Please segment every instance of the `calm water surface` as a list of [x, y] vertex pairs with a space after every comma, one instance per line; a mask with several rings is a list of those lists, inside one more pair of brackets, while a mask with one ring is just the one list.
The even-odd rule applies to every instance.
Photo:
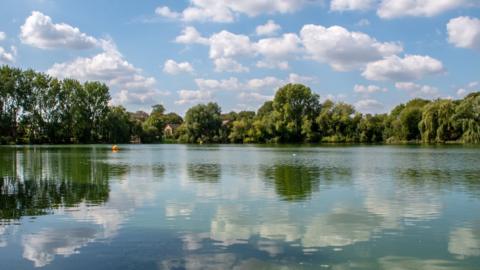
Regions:
[[319, 269], [480, 269], [480, 148], [451, 146], [439, 147], [404, 146], [296, 147], [242, 146], [126, 145], [117, 153], [112, 153], [108, 146], [0, 147], [0, 269]]

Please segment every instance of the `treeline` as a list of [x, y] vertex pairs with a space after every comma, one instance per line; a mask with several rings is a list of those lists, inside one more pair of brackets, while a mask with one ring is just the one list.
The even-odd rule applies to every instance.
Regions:
[[433, 101], [421, 99], [414, 99], [405, 104], [398, 105], [388, 114], [364, 114], [357, 112], [353, 106], [342, 102], [333, 102], [329, 100], [322, 103], [318, 95], [312, 92], [310, 88], [300, 84], [288, 84], [278, 90], [273, 100], [265, 102], [256, 112], [250, 111], [223, 113], [218, 104], [214, 103], [196, 105], [187, 111], [184, 119], [175, 113], [166, 113], [163, 105], [154, 105], [151, 114], [140, 111], [134, 113], [128, 112], [122, 106], [109, 106], [110, 97], [108, 86], [98, 82], [81, 83], [73, 79], [58, 80], [47, 75], [29, 70], [25, 71], [4, 66], [0, 70], [0, 143], [120, 143], [137, 142], [150, 143], [164, 141], [190, 143], [351, 143], [395, 143], [406, 142], [443, 143], [447, 142], [470, 143], [480, 143], [480, 93], [473, 93], [461, 100], [439, 99]]
[[398, 105], [388, 114], [364, 114], [357, 112], [353, 106], [342, 102], [335, 103], [330, 100], [321, 103], [318, 96], [307, 87], [299, 84], [288, 84], [277, 91], [273, 100], [265, 102], [257, 112], [244, 112], [222, 115], [218, 105], [211, 103], [207, 105], [198, 105], [190, 109], [185, 116], [185, 122], [178, 131], [179, 141], [192, 143], [205, 142], [258, 143], [297, 143], [301, 142], [318, 143], [400, 143], [408, 142], [425, 143], [444, 143], [448, 142], [467, 143], [480, 143], [480, 92], [471, 94], [461, 100], [439, 99], [433, 101], [421, 99], [414, 99], [405, 104]]
[[39, 73], [31, 70], [24, 71], [3, 65], [0, 69], [0, 144], [14, 143], [21, 144], [47, 143], [58, 144], [81, 143], [126, 143], [131, 141], [160, 142], [163, 138], [163, 128], [166, 122], [182, 124], [182, 118], [174, 113], [166, 114], [162, 105], [154, 106], [151, 114], [141, 112], [133, 113], [127, 112], [122, 106], [109, 106], [110, 97], [109, 89], [105, 84], [97, 82], [86, 82], [82, 84], [78, 80], [69, 79], [59, 80], [43, 73]]

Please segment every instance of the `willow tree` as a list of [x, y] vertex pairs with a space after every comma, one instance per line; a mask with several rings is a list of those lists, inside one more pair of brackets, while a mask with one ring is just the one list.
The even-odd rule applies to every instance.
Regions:
[[456, 123], [462, 130], [462, 141], [466, 143], [480, 143], [480, 92], [469, 94], [458, 106], [457, 106], [454, 117]]
[[458, 139], [458, 134], [455, 125], [453, 117], [455, 113], [456, 104], [450, 100], [437, 100], [433, 102], [428, 104], [423, 108], [422, 119], [419, 124], [419, 127], [421, 134], [422, 141], [427, 143], [436, 142], [442, 143], [443, 142], [450, 141]]

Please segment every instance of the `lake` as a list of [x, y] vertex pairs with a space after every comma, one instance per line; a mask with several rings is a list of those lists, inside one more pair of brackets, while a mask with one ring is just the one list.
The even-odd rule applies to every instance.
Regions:
[[480, 148], [463, 146], [309, 146], [161, 145], [122, 145], [118, 153], [103, 145], [79, 146], [36, 146], [0, 147], [0, 269], [337, 269], [479, 269], [480, 263]]

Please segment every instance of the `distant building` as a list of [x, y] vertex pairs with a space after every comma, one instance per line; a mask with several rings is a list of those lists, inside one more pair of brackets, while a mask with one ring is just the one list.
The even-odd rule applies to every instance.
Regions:
[[174, 137], [174, 135], [179, 126], [178, 124], [167, 124], [164, 129], [164, 136], [167, 137]]

